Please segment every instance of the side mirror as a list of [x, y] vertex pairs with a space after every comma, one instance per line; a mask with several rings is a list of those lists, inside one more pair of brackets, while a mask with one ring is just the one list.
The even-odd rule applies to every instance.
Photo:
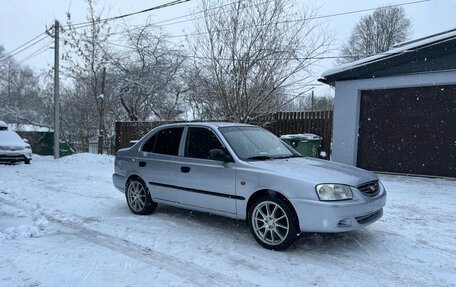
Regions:
[[29, 140], [25, 138], [23, 138], [23, 141], [27, 143], [29, 143]]
[[138, 140], [132, 140], [129, 142], [130, 146], [130, 147], [134, 145], [138, 142], [140, 141]]
[[218, 161], [222, 161], [225, 162], [230, 161], [230, 158], [223, 150], [219, 149], [213, 149], [209, 151], [209, 153], [210, 159]]

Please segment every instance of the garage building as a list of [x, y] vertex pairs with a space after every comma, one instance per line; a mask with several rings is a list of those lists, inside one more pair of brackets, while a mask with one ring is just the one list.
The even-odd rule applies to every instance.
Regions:
[[331, 160], [371, 170], [386, 172], [451, 177], [456, 177], [456, 29], [442, 33], [396, 45], [392, 50], [324, 72], [320, 81], [335, 87], [335, 101]]

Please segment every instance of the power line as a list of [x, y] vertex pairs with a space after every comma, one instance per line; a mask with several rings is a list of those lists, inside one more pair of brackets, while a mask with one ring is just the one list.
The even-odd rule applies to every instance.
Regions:
[[[316, 16], [311, 17], [302, 19], [298, 19], [282, 21], [277, 22], [277, 24], [281, 24], [292, 23], [296, 22], [313, 20], [327, 18], [342, 16], [351, 14], [355, 14], [364, 12], [373, 11], [379, 8], [377, 7], [375, 8], [370, 8], [358, 10], [349, 11], [326, 15]], [[433, 0], [420, 0], [416, 1], [401, 3], [391, 5], [381, 6], [385, 8], [390, 8], [402, 6], [412, 5], [431, 1]], [[167, 37], [171, 38], [174, 38], [192, 36], [207, 34], [210, 32], [205, 31], [207, 32], [199, 32], [187, 34], [173, 35]], [[230, 31], [227, 29], [223, 30], [219, 30], [222, 31]], [[194, 20], [195, 19], [190, 19], [186, 21]], [[183, 22], [185, 21], [180, 21]]]
[[[363, 58], [372, 56], [377, 55], [393, 55], [397, 53], [393, 53], [386, 51], [388, 52], [376, 53], [378, 54], [356, 55], [347, 55], [325, 56], [303, 57], [295, 57], [292, 59], [297, 60], [314, 60], [335, 59], [346, 58], [357, 57], [361, 57]], [[210, 60], [214, 60], [231, 61], [234, 59], [228, 58], [224, 58], [210, 57], [191, 55], [180, 54], [181, 57], [188, 58], [203, 59]], [[109, 41], [106, 41], [107, 44], [124, 48], [132, 50], [136, 50], [138, 48], [131, 46], [114, 43]], [[416, 49], [410, 49], [405, 52], [412, 52], [418, 50]], [[278, 59], [264, 59], [262, 60], [269, 61], [273, 61]]]
[[[171, 6], [187, 2], [192, 0], [176, 0], [171, 2], [167, 3], [140, 11], [100, 20], [92, 22], [89, 21], [75, 24], [72, 26], [76, 29], [78, 29], [90, 26], [94, 23], [115, 20], [138, 14]], [[153, 23], [152, 24], [160, 27], [197, 20], [204, 17], [197, 17], [175, 22], [169, 23], [163, 25], [159, 25], [159, 24], [168, 22], [174, 20], [183, 18], [199, 14], [231, 5], [237, 2], [231, 2], [226, 4], [199, 11], [176, 17]], [[315, 16], [307, 18], [290, 20], [278, 22], [282, 24], [289, 23], [334, 17], [365, 12], [373, 11], [379, 8], [377, 7], [375, 8], [370, 8], [325, 15], [319, 16]], [[409, 2], [395, 4], [383, 6], [384, 7], [393, 7], [404, 6], [422, 3], [431, 1], [433, 0], [418, 0]], [[210, 32], [196, 32], [196, 33], [173, 35], [168, 36], [168, 38], [174, 38], [200, 35], [204, 34], [208, 34]], [[245, 9], [256, 5], [249, 5], [241, 7], [241, 9]], [[274, 2], [274, 0], [268, 0], [259, 4], [265, 4], [270, 2]], [[211, 16], [216, 15], [221, 13], [216, 13], [209, 15]], [[116, 35], [122, 33], [113, 33], [110, 35]], [[68, 25], [63, 27], [69, 27]]]
[[[319, 16], [311, 17], [302, 20], [302, 21], [333, 17], [359, 13], [364, 12], [372, 11], [378, 8], [369, 8], [360, 10], [344, 12], [333, 14]], [[155, 25], [177, 19], [186, 17], [197, 14], [220, 8], [224, 6], [230, 5], [236, 3], [234, 2], [228, 4], [197, 12], [178, 17], [173, 18], [154, 23]], [[390, 7], [405, 6], [413, 4], [420, 4], [418, 3], [433, 1], [431, 0], [420, 0], [418, 1], [408, 2], [400, 4], [388, 5], [382, 7]], [[160, 27], [177, 24], [200, 19], [205, 17], [198, 17], [180, 21], [169, 23], [164, 25], [160, 25]], [[251, 5], [242, 7], [241, 9], [249, 8], [256, 5]], [[267, 1], [259, 4], [264, 4], [270, 2], [275, 2], [273, 1]], [[215, 13], [211, 15], [216, 15], [221, 13]], [[299, 18], [296, 22], [297, 21], [301, 21]]]
[[[175, 0], [170, 2], [139, 11], [102, 19], [95, 21], [89, 21], [75, 24], [72, 26], [77, 29], [85, 27], [94, 23], [111, 21], [120, 19], [143, 13], [168, 7], [180, 4], [191, 1], [192, 0]], [[47, 31], [41, 33], [23, 44], [10, 51], [3, 54], [0, 58], [0, 62], [6, 61], [8, 59], [32, 47], [45, 39], [45, 35]], [[76, 27], [78, 25], [82, 26]], [[63, 27], [69, 27], [68, 26]]]
[[[187, 22], [204, 18], [205, 17], [197, 17], [165, 24], [163, 25], [158, 25], [160, 24], [179, 19], [184, 18], [217, 9], [237, 3], [238, 2], [233, 2], [226, 4], [199, 11], [184, 15], [168, 19], [153, 23], [152, 24], [162, 27], [182, 23]], [[303, 19], [291, 20], [283, 23], [305, 21], [317, 19], [334, 17], [371, 11], [375, 10], [379, 7], [375, 8], [369, 8], [360, 10], [350, 11], [320, 16], [316, 16]], [[404, 6], [426, 2], [433, 1], [431, 0], [419, 0], [415, 1], [402, 3], [384, 6], [382, 7], [391, 7]], [[275, 2], [275, 0], [270, 0], [258, 4], [254, 4], [241, 7], [240, 9], [245, 9], [254, 6], [264, 4], [271, 2]], [[211, 16], [221, 14], [222, 13], [216, 13], [209, 15]], [[183, 35], [173, 36], [175, 37], [188, 36], [187, 35]], [[233, 11], [231, 10], [225, 11], [226, 12]]]
[[48, 46], [52, 43], [52, 39], [45, 44], [45, 45], [40, 47], [40, 48], [36, 50], [28, 56], [18, 62], [18, 64], [21, 64], [26, 61], [43, 53], [49, 50], [50, 48], [50, 46]]
[[[188, 20], [183, 20], [165, 24], [163, 25], [159, 25], [157, 24], [165, 23], [170, 21], [179, 19], [199, 14], [222, 8], [226, 6], [232, 5], [238, 3], [236, 2], [232, 2], [230, 3], [213, 7], [211, 8], [181, 16], [172, 18], [165, 20], [153, 23], [153, 24], [161, 27], [182, 23], [187, 22], [204, 18], [205, 16], [187, 19]], [[239, 9], [244, 9], [249, 8], [254, 6], [266, 4], [271, 2], [275, 2], [277, 0], [271, 0], [267, 1], [255, 4], [243, 6]], [[217, 15], [222, 13], [224, 12], [218, 12], [220, 13], [215, 13], [210, 15], [210, 16]], [[225, 12], [229, 12], [234, 10], [236, 9], [231, 9], [233, 10], [223, 11]]]
[[[167, 22], [178, 19], [184, 18], [217, 9], [227, 6], [232, 5], [238, 3], [236, 2], [231, 2], [226, 4], [213, 7], [209, 9], [206, 9], [188, 14], [172, 18], [171, 18], [157, 22], [151, 23], [151, 25], [154, 25], [159, 27], [163, 27], [167, 26], [186, 22], [201, 19], [205, 17], [200, 17], [192, 18], [185, 20], [174, 22], [162, 25], [157, 25], [159, 24]], [[261, 2], [261, 3], [244, 6], [243, 6], [239, 9], [244, 9], [258, 5], [266, 4], [267, 3], [274, 2], [277, 0], [267, 0], [269, 1]], [[110, 36], [118, 35], [124, 33], [122, 32], [118, 32], [114, 33], [111, 33]], [[218, 12], [220, 13], [215, 13], [210, 15], [210, 16], [217, 15], [222, 13], [224, 12]], [[89, 26], [91, 25], [85, 25], [87, 26], [82, 26], [77, 28], [77, 29]], [[227, 12], [234, 11], [232, 10], [228, 10]]]
[[176, 0], [169, 2], [139, 11], [134, 12], [106, 18], [93, 21], [89, 21], [68, 25], [62, 27], [67, 28], [71, 26], [76, 29], [78, 29], [90, 26], [94, 24], [94, 23], [107, 22], [117, 20], [135, 15], [141, 14], [144, 13], [169, 7], [191, 1], [192, 0]]
[[[168, 19], [153, 23], [155, 25], [156, 25], [179, 19], [184, 18], [195, 15], [199, 14], [220, 8], [231, 5], [236, 3], [237, 2], [232, 2], [230, 3], [218, 6], [208, 9], [191, 13], [184, 15]], [[164, 26], [173, 24], [175, 23], [169, 23], [171, 24], [162, 25]], [[275, 0], [270, 0], [272, 1], [268, 1], [266, 2], [271, 2]]]
[[[27, 45], [41, 37], [41, 36], [45, 35], [46, 32], [43, 32], [41, 33], [30, 40], [12, 50], [3, 54], [1, 58], [0, 56], [0, 61], [4, 60], [5, 58], [9, 58], [19, 53], [25, 49], [22, 50], [17, 52], [18, 53], [13, 53], [16, 51]], [[35, 44], [31, 44], [30, 47], [34, 45]], [[41, 41], [40, 39], [37, 43]], [[45, 38], [44, 36], [43, 39]]]
[[5, 61], [26, 50], [34, 46], [40, 42], [46, 39], [46, 36], [44, 32], [43, 33], [22, 45], [14, 49], [13, 51], [17, 51], [13, 53], [10, 52], [6, 54], [1, 58], [0, 59], [0, 63]]
[[[93, 24], [94, 23], [104, 22], [116, 20], [128, 17], [135, 15], [152, 11], [180, 4], [191, 1], [192, 0], [176, 0], [163, 4], [139, 11], [134, 12], [121, 15], [98, 20], [96, 21], [91, 21], [83, 22], [72, 25], [75, 29], [83, 28]], [[45, 39], [45, 37], [41, 37], [49, 30], [46, 30], [25, 43], [6, 53], [0, 57], [0, 63], [32, 47]], [[326, 15], [310, 17], [306, 19], [299, 19], [284, 21], [280, 22], [287, 23], [334, 17], [370, 11], [376, 10], [378, 8], [367, 8], [369, 9], [364, 9], [344, 12]], [[153, 24], [158, 24], [163, 23], [181, 18], [192, 16], [198, 14], [219, 8], [233, 4], [234, 2], [226, 4], [201, 11], [192, 13], [185, 15], [168, 19]], [[394, 7], [410, 5], [433, 1], [431, 0], [420, 0], [416, 1], [408, 2], [384, 6], [385, 7]], [[209, 32], [198, 32], [194, 33], [168, 36], [170, 38], [193, 36], [205, 34]], [[179, 21], [179, 23], [190, 21], [201, 18], [202, 17], [186, 19], [185, 21]], [[329, 56], [323, 58], [340, 58], [344, 56]], [[176, 24], [177, 22], [167, 24], [167, 25]], [[271, 2], [270, 0], [263, 3]], [[68, 25], [63, 27], [69, 27]]]
[[[326, 15], [320, 16], [316, 16], [312, 18], [308, 18], [311, 19], [316, 19], [333, 17], [346, 15], [360, 13], [364, 12], [373, 11], [379, 8], [379, 7], [375, 8], [371, 8], [358, 10], [344, 12]], [[390, 8], [402, 6], [406, 6], [416, 4], [433, 1], [431, 0], [417, 0], [419, 1], [415, 1], [402, 3], [390, 5], [380, 6], [383, 8]]]
[[[230, 3], [218, 6], [184, 15], [168, 19], [153, 23], [151, 24], [161, 27], [187, 22], [204, 18], [205, 17], [196, 17], [180, 21], [169, 23], [162, 25], [158, 25], [170, 21], [187, 17], [199, 14], [220, 8], [231, 5], [237, 2], [230, 2]], [[296, 22], [327, 18], [359, 13], [371, 11], [378, 9], [378, 7], [374, 8], [370, 8], [359, 10], [350, 11], [318, 16], [309, 17], [309, 18], [289, 20], [277, 22], [279, 24], [292, 23]], [[415, 1], [383, 6], [384, 7], [393, 7], [404, 6], [426, 2], [433, 1], [431, 0], [419, 0]], [[168, 36], [168, 38], [175, 38], [207, 34], [210, 32], [197, 32], [195, 33], [172, 35]], [[256, 5], [251, 5], [244, 6], [239, 9], [245, 9]], [[270, 2], [274, 2], [276, 0], [270, 0], [258, 4], [265, 4]], [[208, 16], [218, 15], [224, 12], [214, 13]], [[112, 33], [111, 35], [123, 34], [120, 32], [116, 33]], [[229, 31], [228, 29], [220, 31]], [[225, 11], [226, 12], [233, 11], [231, 10]]]

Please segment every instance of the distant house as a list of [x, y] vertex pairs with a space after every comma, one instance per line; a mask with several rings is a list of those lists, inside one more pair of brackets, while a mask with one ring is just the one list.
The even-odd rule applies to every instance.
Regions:
[[[54, 151], [53, 148], [54, 132], [52, 128], [44, 127], [35, 125], [27, 124], [7, 124], [9, 130], [17, 132], [22, 138], [26, 139], [31, 146], [34, 154], [43, 155], [53, 155]], [[74, 153], [74, 150], [69, 146], [68, 142], [60, 140], [60, 156], [64, 156], [69, 155]]]
[[411, 174], [456, 177], [456, 29], [449, 31], [410, 41], [397, 45], [390, 51], [332, 69], [323, 74], [320, 81], [335, 87], [335, 102], [332, 147], [332, 160], [370, 170]]
[[53, 155], [53, 136], [54, 134], [53, 129], [29, 124], [8, 124], [8, 129], [17, 132], [22, 138], [27, 139], [32, 148], [33, 154], [46, 155]]

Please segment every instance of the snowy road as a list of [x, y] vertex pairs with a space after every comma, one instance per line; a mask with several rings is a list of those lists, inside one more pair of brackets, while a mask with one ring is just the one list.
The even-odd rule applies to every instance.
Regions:
[[393, 176], [381, 176], [389, 193], [384, 217], [378, 222], [361, 231], [339, 234], [306, 234], [291, 248], [283, 253], [264, 250], [253, 240], [244, 222], [197, 212], [191, 212], [161, 205], [155, 214], [148, 216], [134, 216], [127, 208], [123, 195], [112, 187], [113, 157], [80, 154], [55, 161], [49, 157], [35, 157], [31, 165], [0, 166], [0, 286], [299, 286], [456, 286], [456, 181]]

